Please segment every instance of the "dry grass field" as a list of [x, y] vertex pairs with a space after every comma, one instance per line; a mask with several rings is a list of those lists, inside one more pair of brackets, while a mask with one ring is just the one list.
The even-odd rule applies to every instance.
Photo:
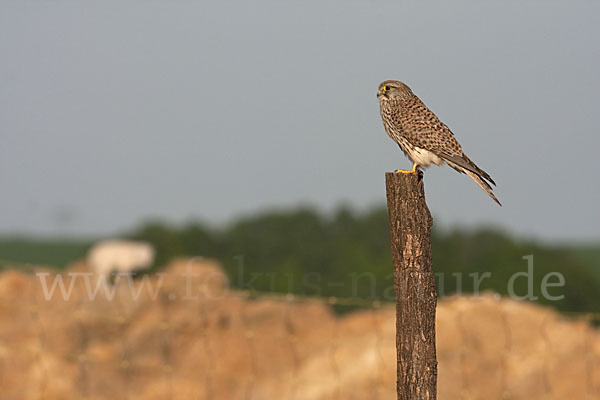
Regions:
[[[259, 400], [282, 399], [312, 400], [331, 399], [395, 399], [395, 317], [393, 306], [384, 305], [339, 316], [334, 313], [326, 300], [270, 296], [249, 299], [245, 293], [227, 289], [226, 279], [217, 263], [197, 262], [190, 267], [195, 275], [190, 278], [187, 260], [171, 262], [162, 277], [153, 277], [146, 282], [159, 289], [156, 293], [140, 288], [141, 280], [119, 280], [111, 300], [101, 289], [92, 301], [88, 294], [96, 288], [97, 278], [88, 275], [85, 264], [76, 264], [61, 272], [66, 290], [73, 285], [67, 300], [63, 299], [58, 285], [49, 300], [41, 283], [44, 279], [49, 291], [55, 276], [53, 271], [40, 269], [26, 273], [8, 269], [0, 274], [0, 384], [2, 400], [135, 399], [155, 400], [164, 399], [252, 399]], [[441, 301], [438, 306], [437, 331], [440, 399], [600, 399], [600, 333], [585, 320], [565, 317], [548, 308], [486, 294], [477, 298], [462, 297]], [[47, 276], [38, 276], [34, 272], [47, 272]]]

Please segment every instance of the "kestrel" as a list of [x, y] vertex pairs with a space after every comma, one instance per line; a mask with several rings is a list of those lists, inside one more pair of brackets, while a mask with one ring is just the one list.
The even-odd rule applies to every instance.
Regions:
[[414, 162], [411, 171], [398, 170], [395, 172], [408, 173], [415, 173], [418, 167], [426, 167], [433, 163], [440, 166], [445, 162], [451, 167], [461, 173], [465, 173], [499, 205], [501, 204], [492, 192], [492, 185], [496, 185], [491, 177], [466, 156], [450, 129], [417, 97], [407, 85], [398, 81], [388, 80], [380, 84], [377, 96], [379, 100], [381, 117], [387, 134], [396, 142], [404, 153]]

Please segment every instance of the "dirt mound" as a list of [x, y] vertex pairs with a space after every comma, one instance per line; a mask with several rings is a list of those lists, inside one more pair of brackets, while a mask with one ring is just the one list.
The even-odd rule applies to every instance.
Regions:
[[[114, 285], [90, 274], [85, 264], [76, 265], [57, 276], [53, 271], [39, 270], [26, 274], [11, 270], [0, 273], [0, 396], [1, 400], [45, 399], [260, 399], [395, 399], [395, 314], [392, 306], [337, 317], [324, 300], [271, 297], [250, 298], [247, 293], [229, 290], [227, 279], [216, 262], [179, 260], [172, 263], [161, 276], [132, 280], [122, 276]], [[459, 298], [440, 302], [438, 312], [439, 399], [530, 399], [534, 398], [577, 399], [596, 398], [600, 393], [600, 334], [583, 321], [569, 320], [546, 308], [487, 295], [477, 298]]]

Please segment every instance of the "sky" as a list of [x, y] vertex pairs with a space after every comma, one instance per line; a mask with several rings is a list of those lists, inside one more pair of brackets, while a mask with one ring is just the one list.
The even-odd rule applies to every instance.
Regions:
[[385, 172], [412, 166], [382, 127], [376, 95], [379, 82], [389, 79], [403, 80], [453, 131], [466, 154], [495, 179], [500, 208], [468, 178], [445, 166], [425, 170], [426, 198], [438, 228], [494, 226], [519, 235], [549, 241], [600, 241], [600, 193], [598, 155], [600, 148], [600, 23], [600, 3], [593, 1], [351, 1], [139, 1], [1, 1], [0, 10], [0, 234], [79, 235], [111, 235], [133, 227], [152, 217], [179, 223], [195, 218], [217, 225], [260, 211], [310, 205], [329, 213], [342, 203], [360, 210], [385, 202]]

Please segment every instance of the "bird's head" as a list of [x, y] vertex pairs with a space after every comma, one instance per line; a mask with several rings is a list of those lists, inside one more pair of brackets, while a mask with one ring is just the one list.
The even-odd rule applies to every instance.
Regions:
[[388, 80], [381, 83], [377, 92], [377, 96], [380, 101], [386, 101], [394, 99], [403, 99], [410, 98], [413, 94], [410, 88], [402, 82], [392, 80]]

